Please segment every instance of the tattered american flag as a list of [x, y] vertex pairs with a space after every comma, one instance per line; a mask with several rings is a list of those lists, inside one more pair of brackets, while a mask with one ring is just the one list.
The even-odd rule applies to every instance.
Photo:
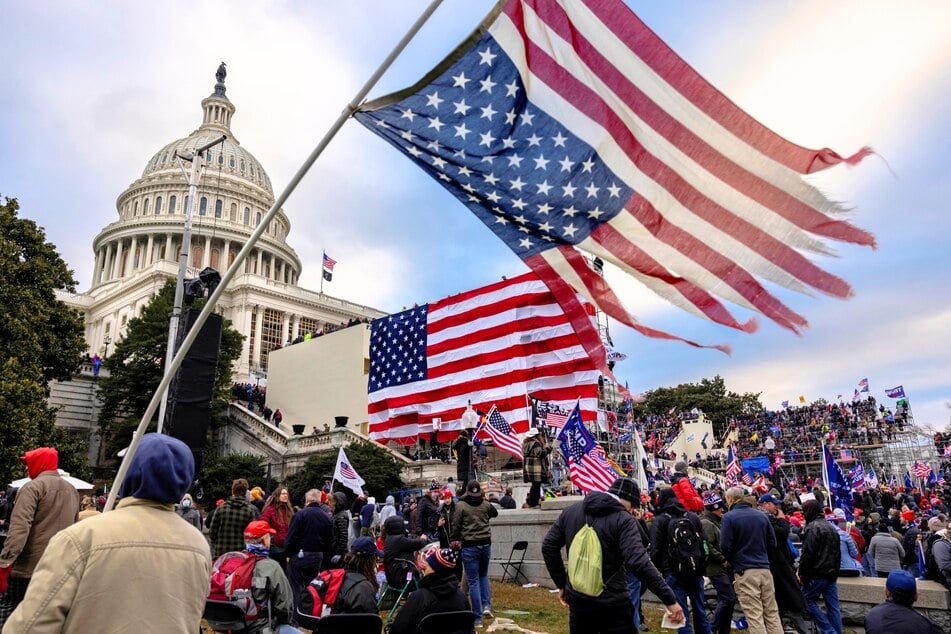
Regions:
[[372, 440], [414, 443], [419, 434], [430, 434], [433, 418], [441, 418], [439, 440], [453, 439], [461, 428], [460, 418], [469, 401], [487, 410], [492, 403], [518, 434], [527, 431], [526, 393], [569, 407], [580, 397], [583, 418], [595, 419], [599, 373], [590, 360], [562, 309], [544, 283], [531, 272], [372, 321], [368, 389], [369, 432]]
[[618, 0], [509, 0], [493, 11], [467, 40], [414, 86], [360, 106], [354, 117], [410, 158], [460, 200], [544, 280], [568, 314], [585, 347], [600, 368], [606, 368], [605, 347], [579, 305], [576, 290], [609, 315], [651, 337], [684, 339], [640, 324], [582, 253], [610, 262], [675, 305], [695, 315], [749, 333], [757, 324], [736, 320], [720, 299], [759, 313], [798, 333], [808, 322], [764, 286], [766, 282], [807, 294], [816, 291], [843, 299], [852, 293], [849, 284], [812, 263], [808, 254], [830, 254], [827, 239], [874, 246], [873, 236], [841, 219], [842, 208], [801, 177], [841, 162], [857, 163], [869, 150], [844, 158], [829, 149], [811, 150], [791, 143], [763, 126], [708, 83]]

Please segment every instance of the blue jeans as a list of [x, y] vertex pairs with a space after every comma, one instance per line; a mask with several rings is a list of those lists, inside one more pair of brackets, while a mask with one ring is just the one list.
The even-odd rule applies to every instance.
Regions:
[[870, 551], [863, 554], [862, 564], [863, 566], [863, 576], [874, 577], [878, 574], [874, 566], [874, 562]]
[[633, 622], [635, 631], [639, 631], [640, 628], [639, 613], [641, 594], [641, 581], [637, 576], [631, 573], [627, 573], [627, 585], [633, 612]]
[[[693, 620], [693, 627], [698, 634], [710, 634], [711, 630], [704, 606], [703, 577], [692, 579], [686, 578], [682, 579], [672, 575], [667, 575], [664, 580], [674, 593], [684, 613], [685, 619], [685, 625], [678, 629], [678, 634], [691, 634], [695, 631], [691, 628], [691, 615]], [[693, 608], [692, 613], [688, 606], [688, 599]]]
[[491, 604], [489, 580], [487, 575], [491, 551], [491, 544], [476, 546], [463, 546], [462, 551], [462, 557], [464, 570], [469, 588], [471, 604], [476, 623], [481, 623], [483, 611], [491, 609]]
[[[842, 626], [841, 615], [837, 591], [836, 580], [814, 579], [803, 582], [802, 593], [811, 617], [822, 634], [842, 634]], [[824, 598], [826, 605], [826, 613], [821, 612], [817, 601], [820, 596]]]

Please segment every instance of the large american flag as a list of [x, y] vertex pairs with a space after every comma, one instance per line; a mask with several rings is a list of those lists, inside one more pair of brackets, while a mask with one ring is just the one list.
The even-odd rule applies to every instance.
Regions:
[[913, 463], [912, 471], [914, 475], [918, 478], [926, 478], [932, 471], [932, 470], [929, 464], [925, 462], [918, 463], [917, 461]]
[[568, 466], [573, 484], [585, 492], [596, 491], [606, 491], [616, 479], [616, 475], [605, 460], [603, 451], [599, 448], [595, 439], [583, 424], [579, 409], [576, 405], [558, 436], [563, 457]]
[[791, 143], [764, 127], [709, 84], [618, 0], [510, 0], [492, 12], [467, 40], [414, 86], [360, 106], [355, 118], [408, 156], [460, 200], [544, 280], [569, 315], [586, 349], [603, 369], [606, 363], [604, 346], [579, 305], [576, 290], [609, 315], [648, 336], [685, 340], [638, 323], [603, 277], [586, 262], [582, 252], [610, 262], [680, 308], [720, 324], [750, 332], [757, 324], [736, 320], [720, 299], [757, 312], [798, 333], [808, 323], [764, 286], [764, 281], [808, 294], [814, 290], [844, 299], [852, 293], [848, 283], [813, 264], [808, 254], [829, 254], [828, 239], [874, 246], [874, 236], [842, 220], [842, 209], [801, 176], [841, 162], [855, 163], [868, 153], [867, 149], [845, 159], [829, 149], [811, 150]]
[[512, 428], [495, 406], [493, 405], [486, 417], [485, 424], [480, 427], [480, 432], [484, 432], [492, 440], [493, 444], [496, 448], [513, 456], [519, 460], [523, 459], [520, 440], [513, 432]]
[[734, 487], [739, 485], [738, 477], [742, 471], [741, 465], [737, 457], [734, 453], [733, 447], [731, 444], [728, 449], [727, 464], [725, 472], [725, 483], [727, 487]]
[[551, 292], [534, 274], [528, 273], [372, 321], [370, 340], [370, 370], [368, 380], [369, 437], [379, 441], [415, 442], [418, 435], [431, 433], [433, 418], [441, 418], [440, 440], [449, 440], [461, 427], [460, 418], [470, 399], [474, 406], [487, 410], [492, 403], [518, 434], [528, 430], [527, 393], [569, 408], [580, 396], [583, 418], [594, 420], [597, 407], [597, 383], [599, 375]]

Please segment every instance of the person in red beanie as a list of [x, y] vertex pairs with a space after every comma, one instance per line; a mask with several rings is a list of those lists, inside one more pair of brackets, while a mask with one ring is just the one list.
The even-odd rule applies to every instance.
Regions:
[[919, 528], [915, 520], [916, 516], [914, 512], [909, 510], [901, 513], [900, 519], [902, 535], [902, 545], [905, 553], [902, 559], [902, 566], [904, 570], [912, 574], [916, 579], [920, 574], [918, 559], [917, 544], [920, 533]]
[[19, 489], [11, 517], [8, 535], [0, 556], [0, 629], [18, 605], [22, 602], [34, 570], [52, 537], [62, 529], [76, 522], [81, 498], [76, 489], [60, 476], [58, 469], [58, 451], [51, 447], [43, 447], [27, 452], [19, 459], [25, 464], [30, 480]]

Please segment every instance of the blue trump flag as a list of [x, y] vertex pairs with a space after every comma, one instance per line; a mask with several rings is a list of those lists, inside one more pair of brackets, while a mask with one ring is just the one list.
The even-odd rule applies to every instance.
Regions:
[[910, 491], [914, 487], [909, 472], [906, 470], [904, 474], [904, 486], [906, 491]]
[[834, 507], [844, 509], [847, 519], [851, 522], [853, 509], [852, 490], [850, 480], [842, 468], [834, 459], [827, 446], [823, 446], [824, 459], [823, 464], [827, 485], [831, 494]]

